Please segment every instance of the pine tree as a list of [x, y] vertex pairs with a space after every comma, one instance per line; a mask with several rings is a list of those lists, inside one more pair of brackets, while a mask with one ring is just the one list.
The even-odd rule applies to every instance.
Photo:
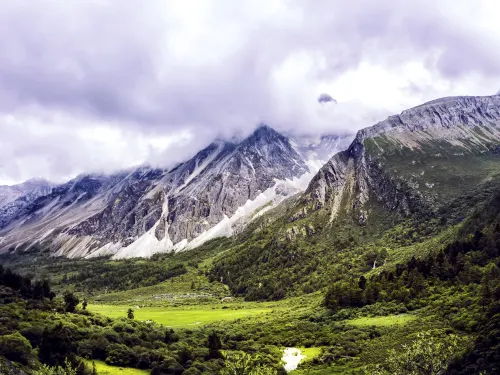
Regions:
[[134, 319], [134, 310], [131, 308], [129, 308], [127, 312], [127, 318], [130, 319]]
[[208, 345], [209, 353], [208, 357], [209, 359], [213, 359], [222, 358], [222, 355], [220, 351], [222, 347], [222, 344], [220, 339], [217, 333], [214, 330], [208, 337]]
[[65, 306], [66, 313], [67, 312], [74, 312], [76, 307], [79, 303], [79, 299], [70, 292], [66, 292], [64, 296]]

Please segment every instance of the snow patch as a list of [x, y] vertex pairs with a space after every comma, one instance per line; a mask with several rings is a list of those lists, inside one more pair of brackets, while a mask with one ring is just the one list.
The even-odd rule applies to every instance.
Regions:
[[[157, 240], [155, 233], [157, 227], [159, 223], [159, 220], [155, 225], [131, 244], [126, 247], [122, 247], [113, 255], [112, 259], [118, 259], [136, 257], [149, 257], [156, 253], [168, 252], [174, 248], [173, 244], [169, 237], [167, 236], [161, 240]], [[97, 251], [103, 252], [108, 249], [102, 248]]]
[[[242, 227], [276, 206], [287, 198], [305, 190], [313, 177], [329, 159], [334, 154], [340, 151], [342, 146], [347, 143], [346, 138], [336, 137], [324, 137], [302, 145], [296, 140], [290, 141], [295, 150], [303, 156], [310, 171], [297, 178], [282, 180], [275, 180], [275, 184], [241, 206], [230, 217], [226, 215], [221, 221], [192, 240], [184, 239], [174, 245], [168, 235], [168, 224], [165, 230], [166, 234], [164, 239], [158, 240], [155, 235], [155, 231], [161, 219], [149, 230], [127, 247], [122, 247], [118, 244], [108, 244], [93, 252], [91, 256], [106, 255], [114, 254], [113, 259], [137, 257], [149, 257], [156, 253], [160, 253], [193, 249], [214, 238], [231, 236]], [[222, 150], [222, 145], [219, 145], [218, 149], [192, 172], [182, 185], [178, 186], [174, 191], [179, 191], [186, 186], [212, 162]], [[163, 208], [163, 218], [168, 214], [168, 199], [164, 199]], [[251, 169], [256, 173], [250, 160], [244, 155], [245, 160]]]

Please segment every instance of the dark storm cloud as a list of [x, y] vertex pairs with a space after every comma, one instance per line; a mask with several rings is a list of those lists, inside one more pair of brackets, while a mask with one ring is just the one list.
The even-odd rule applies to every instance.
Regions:
[[[101, 0], [75, 1], [38, 0], [33, 1], [3, 2], [0, 13], [0, 114], [28, 114], [38, 119], [42, 127], [45, 120], [61, 114], [68, 128], [86, 128], [97, 122], [143, 134], [167, 134], [190, 128], [195, 136], [193, 148], [220, 134], [230, 135], [237, 130], [249, 131], [261, 121], [288, 131], [304, 127], [318, 131], [343, 131], [370, 125], [373, 118], [392, 109], [360, 110], [359, 117], [321, 122], [311, 116], [319, 93], [310, 88], [326, 80], [331, 80], [366, 63], [378, 65], [389, 71], [408, 62], [423, 61], [428, 69], [443, 78], [456, 80], [472, 74], [483, 77], [499, 77], [500, 61], [497, 35], [485, 32], [475, 24], [467, 23], [468, 12], [474, 13], [481, 3], [456, 6], [458, 2], [412, 1], [282, 1], [214, 2], [122, 1]], [[289, 74], [277, 80], [275, 75], [290, 61], [303, 55], [311, 57], [313, 63], [305, 73]], [[75, 155], [74, 163], [85, 169], [94, 167], [78, 156], [84, 141], [75, 140], [71, 150]], [[417, 82], [406, 93], [417, 93], [417, 88], [426, 86]], [[48, 142], [48, 138], [36, 137], [34, 141]], [[61, 171], [68, 169], [61, 163]]]

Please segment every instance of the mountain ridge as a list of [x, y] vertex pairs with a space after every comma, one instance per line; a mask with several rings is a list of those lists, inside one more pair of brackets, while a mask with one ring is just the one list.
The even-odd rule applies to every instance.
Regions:
[[[389, 199], [406, 215], [417, 208], [410, 209], [410, 205], [426, 205], [432, 203], [424, 197], [435, 186], [435, 182], [429, 181], [419, 182], [425, 179], [425, 167], [419, 172], [422, 176], [405, 174], [395, 185], [390, 183], [401, 171], [417, 169], [426, 156], [433, 156], [437, 164], [445, 158], [460, 158], [465, 155], [493, 154], [500, 141], [500, 96], [489, 96], [485, 97], [454, 97], [435, 100], [404, 111], [399, 115], [392, 116], [370, 127], [360, 130], [347, 150], [335, 155], [320, 170], [307, 188], [304, 200], [316, 208], [321, 208], [328, 202], [331, 208], [331, 219], [335, 218], [342, 206], [342, 200], [352, 200], [352, 211], [357, 211], [359, 222], [364, 222], [367, 212], [361, 207], [369, 201], [370, 195], [376, 195], [378, 200]], [[387, 167], [398, 167], [395, 173], [390, 172]], [[383, 178], [383, 171], [394, 175]], [[406, 197], [401, 195], [403, 189], [410, 195]], [[411, 157], [407, 165], [401, 164]], [[388, 191], [390, 184], [392, 192]], [[411, 204], [408, 198], [415, 202]], [[412, 188], [412, 184], [418, 188]]]
[[3, 249], [19, 246], [21, 237], [26, 237], [34, 244], [52, 248], [56, 255], [75, 257], [107, 256], [122, 257], [149, 256], [153, 253], [189, 249], [217, 236], [229, 236], [240, 231], [250, 221], [294, 194], [304, 191], [295, 210], [287, 220], [291, 227], [286, 230], [288, 234], [315, 232], [315, 228], [309, 224], [301, 229], [295, 225], [316, 212], [324, 212], [329, 224], [341, 217], [350, 217], [360, 225], [365, 225], [377, 205], [390, 213], [404, 217], [434, 213], [461, 194], [456, 179], [462, 179], [463, 187], [471, 188], [486, 179], [496, 178], [497, 152], [500, 142], [500, 96], [483, 97], [451, 97], [434, 100], [404, 111], [372, 126], [358, 131], [354, 139], [345, 150], [333, 155], [349, 138], [323, 136], [317, 143], [305, 138], [282, 135], [264, 124], [240, 142], [216, 140], [190, 159], [169, 170], [146, 167], [110, 176], [81, 176], [69, 185], [57, 186], [50, 199], [42, 197], [19, 216], [15, 226], [1, 232]]
[[[187, 161], [167, 170], [158, 168], [142, 167], [130, 172], [119, 172], [110, 176], [96, 174], [80, 176], [65, 184], [57, 186], [52, 193], [42, 197], [18, 214], [0, 233], [3, 251], [14, 248], [50, 248], [54, 254], [72, 257], [112, 255], [116, 257], [149, 256], [153, 253], [185, 249], [195, 239], [198, 244], [214, 235], [229, 235], [245, 224], [260, 206], [272, 207], [291, 194], [301, 192], [319, 164], [315, 151], [324, 146], [322, 142], [304, 147], [309, 149], [307, 154], [287, 137], [266, 126], [260, 126], [249, 136], [238, 143], [222, 140], [216, 140]], [[336, 147], [342, 143], [340, 137], [330, 137], [327, 142]], [[326, 152], [323, 148], [320, 152], [323, 158]]]
[[9, 220], [25, 207], [29, 205], [39, 197], [49, 194], [56, 185], [44, 179], [38, 178], [32, 178], [20, 184], [0, 186], [0, 228], [2, 228], [7, 222]]
[[[500, 115], [500, 97], [477, 97], [441, 101], [404, 112], [409, 121], [394, 123], [394, 115], [368, 129], [360, 130], [348, 148], [335, 154], [312, 179], [304, 193], [269, 212], [267, 216], [258, 220], [241, 236], [234, 239], [232, 245], [212, 264], [211, 280], [223, 280], [234, 295], [243, 297], [247, 300], [275, 300], [321, 290], [338, 280], [349, 281], [350, 275], [361, 275], [384, 265], [386, 260], [394, 269], [398, 263], [406, 264], [412, 257], [423, 258], [440, 250], [442, 246], [456, 239], [457, 231], [463, 221], [490, 201], [491, 196], [500, 192]], [[446, 119], [438, 123], [436, 112]]]

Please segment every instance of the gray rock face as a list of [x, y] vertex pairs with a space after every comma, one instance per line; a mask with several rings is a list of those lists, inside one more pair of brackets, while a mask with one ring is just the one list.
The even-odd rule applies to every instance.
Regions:
[[387, 119], [371, 127], [365, 128], [358, 133], [358, 138], [374, 137], [381, 134], [386, 134], [391, 132], [416, 131], [424, 131], [428, 129], [449, 129], [458, 126], [496, 126], [500, 117], [500, 96], [496, 95], [495, 96], [475, 97], [450, 97], [434, 100], [404, 111], [399, 115], [391, 116]]
[[[390, 211], [405, 215], [434, 209], [438, 187], [447, 185], [446, 179], [453, 178], [456, 168], [463, 167], [466, 175], [470, 175], [470, 180], [479, 182], [491, 175], [491, 170], [474, 170], [473, 157], [480, 158], [479, 165], [489, 162], [495, 165], [495, 151], [500, 143], [500, 96], [490, 96], [488, 97], [455, 97], [439, 99], [405, 111], [399, 115], [393, 116], [373, 126], [359, 131], [349, 148], [331, 158], [311, 181], [302, 199], [304, 204], [314, 210], [329, 209], [331, 222], [340, 215], [351, 215], [361, 223], [365, 222], [369, 214], [368, 201], [377, 202]], [[434, 180], [421, 183], [426, 189], [419, 188], [419, 184], [403, 175], [402, 171], [418, 171], [418, 177], [424, 176], [426, 171], [431, 172], [436, 165], [445, 166], [441, 175], [434, 173]], [[460, 162], [456, 164], [451, 158]], [[450, 168], [446, 169], [446, 162]]]
[[321, 103], [327, 103], [331, 102], [335, 104], [337, 104], [337, 101], [330, 95], [326, 93], [322, 93], [318, 98], [318, 102]]
[[[3, 238], [0, 249], [15, 247], [23, 241], [27, 244], [36, 243], [49, 247], [59, 255], [74, 257], [114, 254], [119, 257], [146, 256], [159, 251], [179, 250], [195, 239], [205, 238], [209, 231], [234, 218], [235, 223], [244, 223], [243, 216], [251, 215], [253, 210], [296, 193], [301, 189], [284, 182], [298, 179], [309, 173], [313, 172], [309, 158], [320, 154], [327, 161], [341, 142], [339, 137], [324, 137], [317, 143], [293, 141], [267, 126], [262, 126], [241, 142], [216, 141], [198, 153], [191, 159], [169, 170], [143, 168], [110, 176], [86, 175], [54, 188], [50, 194], [40, 197], [8, 220], [4, 229], [0, 233]], [[219, 230], [213, 235], [224, 235], [224, 231]]]
[[303, 159], [292, 147], [287, 138], [267, 127], [261, 127], [253, 134], [237, 146], [225, 144], [219, 147], [220, 151], [214, 159], [196, 178], [173, 194], [169, 194], [167, 223], [169, 224], [169, 235], [174, 244], [185, 239], [190, 240], [220, 221], [226, 216], [230, 216], [241, 206], [275, 184], [275, 180], [293, 179], [309, 171], [308, 167]]
[[0, 219], [4, 224], [0, 231], [0, 249], [11, 249], [23, 244], [28, 245], [36, 243], [52, 232], [60, 233], [68, 231], [72, 225], [93, 214], [102, 207], [102, 203], [113, 193], [113, 190], [129, 173], [118, 173], [110, 176], [100, 175], [82, 175], [64, 184], [56, 186], [46, 191], [28, 204], [22, 206], [11, 215], [1, 215]]
[[99, 213], [71, 228], [67, 233], [73, 235], [91, 235], [116, 242], [123, 238], [137, 238], [155, 226], [154, 235], [159, 242], [167, 238], [175, 245], [184, 240], [190, 241], [235, 212], [241, 206], [275, 184], [275, 179], [291, 179], [307, 172], [308, 167], [286, 138], [268, 127], [262, 127], [240, 144], [219, 141], [210, 145], [187, 162], [161, 175], [130, 177], [113, 200]]
[[32, 203], [39, 197], [49, 194], [55, 185], [43, 179], [31, 179], [21, 184], [10, 186], [0, 186], [0, 228], [4, 227], [8, 222], [13, 217], [24, 208]]
[[106, 240], [117, 241], [124, 237], [134, 237], [150, 229], [159, 218], [161, 211], [162, 197], [160, 193], [146, 199], [142, 199], [155, 185], [164, 176], [164, 170], [144, 167], [138, 169], [126, 176], [121, 175], [116, 184], [110, 191], [106, 190], [105, 205], [104, 209], [92, 216], [67, 229], [65, 233], [78, 236], [95, 236], [100, 239], [99, 243]]

